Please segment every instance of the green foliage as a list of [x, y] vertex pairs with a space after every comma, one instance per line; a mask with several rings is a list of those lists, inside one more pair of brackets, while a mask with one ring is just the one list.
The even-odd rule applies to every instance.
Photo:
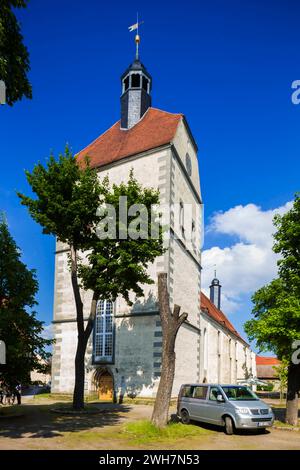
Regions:
[[281, 359], [290, 361], [292, 352], [292, 341], [300, 339], [300, 246], [300, 199], [296, 194], [294, 204], [291, 210], [282, 216], [276, 214], [274, 221], [277, 228], [277, 232], [274, 236], [275, 240], [274, 251], [281, 254], [282, 256], [278, 263], [279, 267], [279, 277], [257, 291], [252, 298], [254, 305], [252, 313], [254, 318], [246, 322], [245, 326], [245, 330], [251, 341], [255, 340], [258, 347], [263, 351], [271, 350]]
[[267, 385], [258, 385], [257, 387], [257, 391], [265, 391], [269, 392], [273, 391], [274, 387], [274, 385], [275, 384], [271, 383]]
[[282, 390], [286, 388], [287, 387], [288, 377], [288, 362], [287, 360], [283, 360], [278, 366], [273, 366], [273, 368], [275, 372], [275, 376], [279, 378], [280, 382], [280, 389]]
[[[150, 215], [143, 229], [143, 223], [139, 225], [138, 230], [145, 238], [105, 239], [101, 240], [96, 236], [91, 251], [88, 255], [89, 264], [80, 264], [78, 272], [84, 289], [90, 289], [97, 293], [98, 298], [115, 300], [120, 293], [130, 305], [129, 292], [134, 291], [137, 296], [143, 296], [143, 291], [140, 284], [150, 284], [154, 282], [147, 272], [147, 265], [164, 252], [161, 227], [157, 239], [148, 237], [151, 232], [152, 225]], [[147, 214], [151, 214], [151, 206], [159, 204], [159, 192], [149, 188], [144, 188], [134, 179], [132, 171], [127, 182], [110, 187], [107, 178], [103, 182], [103, 191], [105, 203], [114, 207], [116, 216], [116, 236], [122, 228], [119, 219], [120, 212], [119, 197], [126, 196], [128, 208], [136, 204], [143, 205], [147, 210]], [[130, 227], [137, 215], [128, 216], [128, 226]], [[107, 216], [106, 210], [100, 218], [100, 222]]]
[[43, 322], [38, 321], [35, 314], [31, 309], [36, 303], [35, 298], [38, 288], [35, 271], [27, 268], [20, 258], [20, 252], [9, 232], [7, 225], [3, 217], [0, 220], [0, 338], [6, 343], [6, 365], [2, 365], [0, 371], [1, 377], [9, 384], [13, 384], [19, 381], [24, 383], [28, 382], [30, 371], [34, 369], [43, 372], [45, 367], [40, 363], [40, 359], [48, 359], [49, 354], [45, 353], [45, 346], [50, 345], [53, 341], [44, 339], [41, 335], [43, 331]]
[[245, 323], [245, 331], [251, 341], [255, 340], [258, 348], [262, 351], [272, 350], [280, 359], [286, 358], [290, 358], [292, 351], [292, 344], [294, 340], [300, 339], [300, 299], [287, 290], [285, 285], [281, 279], [275, 279], [268, 285], [261, 288], [253, 295], [252, 299], [254, 306], [252, 312], [255, 317]]
[[70, 150], [67, 146], [64, 154], [60, 154], [57, 161], [52, 154], [45, 168], [40, 162], [35, 166], [32, 172], [26, 171], [26, 177], [37, 198], [33, 199], [18, 192], [22, 204], [27, 206], [33, 219], [43, 227], [43, 233], [55, 235], [61, 241], [73, 246], [77, 249], [85, 249], [90, 247], [97, 220], [96, 212], [99, 205], [102, 189], [95, 171], [90, 168], [87, 161], [84, 168], [80, 168]]
[[282, 256], [278, 263], [280, 276], [284, 281], [290, 290], [293, 290], [298, 297], [300, 297], [300, 195], [297, 194], [292, 208], [284, 216], [276, 215], [274, 221], [277, 231], [273, 238], [275, 238], [274, 251]]
[[[67, 147], [64, 155], [60, 155], [57, 162], [52, 154], [46, 168], [41, 164], [36, 165], [32, 173], [26, 172], [27, 179], [37, 197], [36, 200], [19, 193], [23, 205], [27, 206], [31, 215], [43, 228], [44, 233], [54, 235], [61, 241], [74, 246], [76, 250], [88, 251], [88, 263], [78, 261], [78, 277], [83, 288], [95, 292], [98, 298], [103, 298], [115, 300], [118, 295], [122, 295], [129, 303], [129, 291], [133, 290], [138, 297], [144, 294], [139, 284], [149, 284], [153, 283], [147, 272], [147, 265], [164, 252], [162, 245], [162, 230], [160, 229], [157, 239], [133, 239], [129, 237], [125, 239], [119, 239], [118, 235], [120, 227], [119, 218], [119, 196], [126, 196], [128, 207], [134, 204], [144, 204], [149, 212], [152, 205], [159, 204], [159, 192], [149, 188], [143, 188], [134, 178], [131, 172], [128, 182], [110, 187], [107, 177], [100, 183], [96, 171], [90, 167], [87, 159], [84, 165], [79, 166], [75, 158]], [[116, 215], [117, 239], [108, 239], [100, 240], [96, 234], [96, 226], [105, 219], [107, 211], [97, 215], [97, 210], [100, 205], [105, 207], [108, 203], [115, 208]], [[150, 234], [151, 226], [150, 216], [146, 227]], [[128, 219], [129, 224], [135, 219], [131, 215]]]
[[23, 39], [18, 22], [12, 8], [24, 8], [27, 4], [27, 0], [1, 0], [0, 9], [0, 80], [4, 80], [6, 87], [6, 100], [9, 105], [13, 105], [17, 101], [22, 99], [22, 97], [32, 98], [32, 90], [27, 75], [30, 69], [28, 50], [23, 43]]

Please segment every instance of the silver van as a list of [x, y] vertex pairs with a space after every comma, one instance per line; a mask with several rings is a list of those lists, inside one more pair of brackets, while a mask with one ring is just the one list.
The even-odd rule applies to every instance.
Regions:
[[203, 384], [186, 384], [182, 385], [179, 393], [177, 407], [177, 413], [183, 423], [187, 424], [192, 420], [208, 423], [225, 427], [226, 434], [233, 434], [234, 429], [264, 429], [273, 425], [274, 419], [272, 408], [258, 398], [250, 389], [245, 386], [239, 385], [231, 385], [209, 384], [205, 383]]

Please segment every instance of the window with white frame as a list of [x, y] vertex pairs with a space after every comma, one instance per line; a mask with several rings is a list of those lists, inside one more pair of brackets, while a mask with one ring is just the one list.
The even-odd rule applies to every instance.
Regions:
[[114, 340], [113, 336], [114, 332], [113, 317], [113, 303], [108, 300], [100, 300], [97, 304], [96, 316], [95, 320], [94, 333], [94, 348], [93, 353], [95, 362], [111, 362], [113, 358], [113, 352]]

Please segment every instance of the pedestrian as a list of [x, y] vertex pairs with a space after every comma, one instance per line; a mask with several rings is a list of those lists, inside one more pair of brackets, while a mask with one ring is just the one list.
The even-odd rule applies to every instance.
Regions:
[[15, 388], [15, 395], [17, 399], [17, 404], [20, 405], [21, 405], [21, 385], [22, 384], [18, 383]]
[[4, 399], [3, 390], [3, 383], [1, 380], [0, 385], [0, 404], [3, 404], [3, 397]]
[[12, 394], [11, 389], [7, 386], [6, 385], [5, 392], [5, 404], [11, 405], [12, 399]]

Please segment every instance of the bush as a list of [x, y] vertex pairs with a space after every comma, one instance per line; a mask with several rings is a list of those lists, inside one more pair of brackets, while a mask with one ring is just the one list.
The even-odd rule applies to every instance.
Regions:
[[265, 386], [261, 385], [259, 385], [257, 387], [257, 391], [264, 391], [269, 392], [273, 391], [274, 387], [274, 384], [271, 383]]

